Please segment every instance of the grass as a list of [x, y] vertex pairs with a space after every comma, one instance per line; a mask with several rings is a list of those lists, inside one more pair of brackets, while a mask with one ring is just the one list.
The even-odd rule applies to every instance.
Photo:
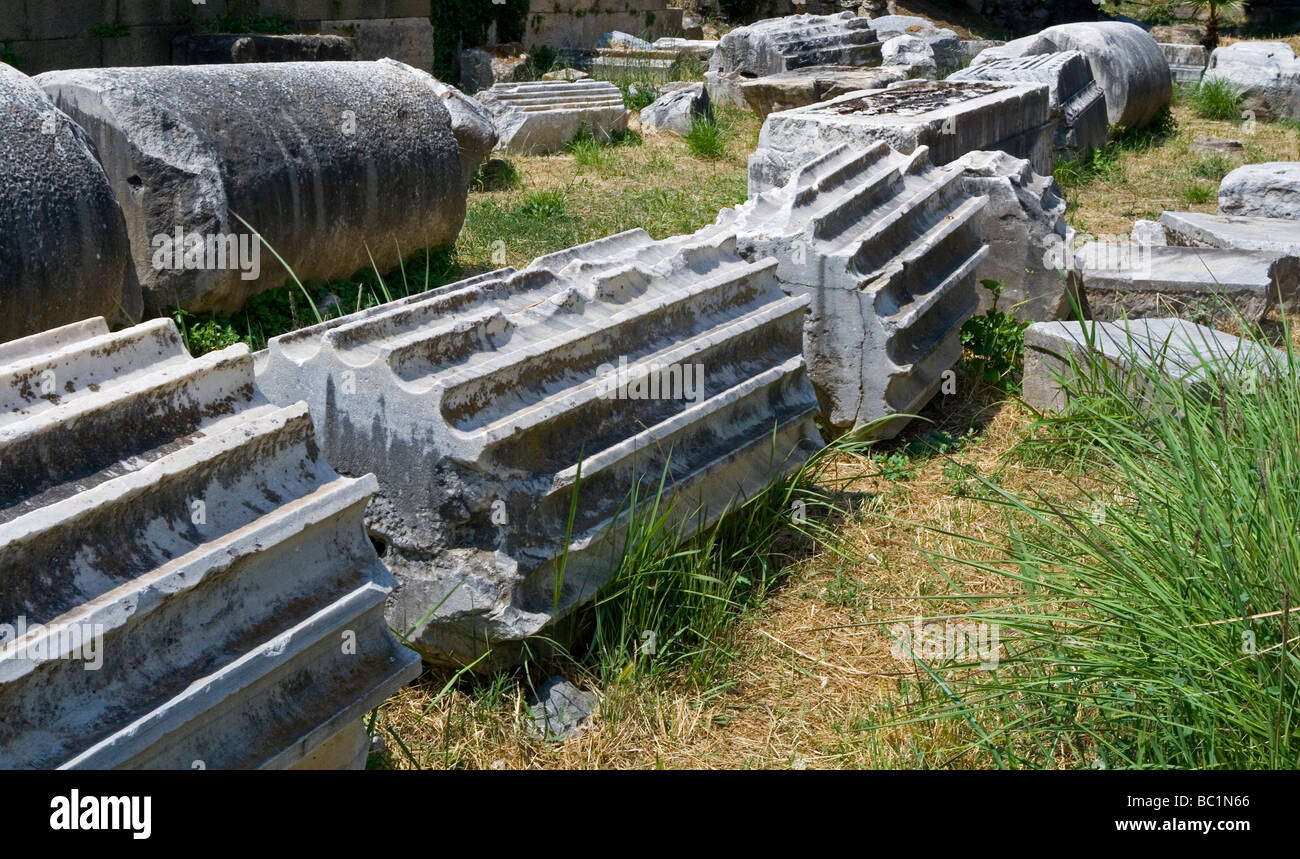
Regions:
[[1295, 596], [1300, 587], [1299, 438], [1283, 429], [1300, 420], [1300, 372], [1294, 354], [1269, 356], [1259, 371], [1228, 370], [1201, 358], [1205, 384], [1192, 388], [1145, 369], [1137, 386], [1102, 359], [1080, 366], [1070, 410], [1035, 424], [1027, 448], [1077, 452], [1076, 465], [1057, 472], [1068, 491], [988, 489], [1005, 514], [1004, 525], [991, 532], [959, 535], [958, 551], [934, 555], [933, 562], [997, 574], [1008, 582], [1004, 604], [974, 593], [967, 619], [1004, 629], [1005, 657], [993, 671], [973, 671], [971, 664], [924, 664], [932, 695], [912, 695], [905, 719], [931, 718], [970, 729], [944, 754], [957, 759], [971, 752], [985, 764], [1013, 767], [1198, 768], [1290, 768], [1300, 759], [1300, 673]]
[[1188, 97], [1196, 115], [1202, 119], [1226, 121], [1238, 119], [1243, 90], [1227, 80], [1220, 78], [1212, 78], [1202, 81], [1190, 91]]
[[1265, 161], [1300, 159], [1300, 131], [1284, 123], [1259, 122], [1249, 134], [1238, 117], [1234, 121], [1201, 119], [1186, 98], [1179, 98], [1172, 107], [1170, 125], [1161, 136], [1133, 135], [1122, 137], [1095, 158], [1097, 162], [1055, 171], [1068, 202], [1067, 219], [1079, 231], [1093, 235], [1127, 235], [1135, 219], [1158, 219], [1163, 210], [1187, 210], [1214, 213], [1217, 203], [1213, 197], [1197, 203], [1187, 201], [1185, 192], [1205, 177], [1199, 175], [1207, 170], [1204, 159], [1190, 150], [1195, 139], [1201, 137], [1236, 138], [1245, 144], [1244, 152], [1221, 155], [1222, 161], [1210, 160], [1215, 169]]

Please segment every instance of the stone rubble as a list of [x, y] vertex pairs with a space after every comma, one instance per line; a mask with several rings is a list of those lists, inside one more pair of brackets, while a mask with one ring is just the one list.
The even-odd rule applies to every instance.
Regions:
[[1124, 248], [1111, 243], [1091, 242], [1076, 250], [1070, 276], [1092, 319], [1107, 321], [1123, 318], [1177, 316], [1232, 321], [1238, 314], [1251, 322], [1259, 322], [1270, 310], [1279, 307], [1288, 312], [1294, 311], [1300, 298], [1300, 259], [1272, 252], [1152, 245]]
[[859, 90], [880, 89], [908, 78], [907, 70], [897, 66], [862, 68], [839, 66], [812, 66], [748, 80], [741, 84], [742, 93], [749, 107], [760, 117], [765, 118], [771, 113], [818, 103]]
[[1288, 44], [1278, 42], [1237, 42], [1230, 45], [1218, 47], [1212, 52], [1203, 80], [1223, 79], [1236, 86], [1242, 93], [1241, 111], [1248, 111], [1259, 121], [1279, 119], [1300, 119], [1300, 60]]
[[1246, 251], [1263, 251], [1300, 257], [1300, 230], [1291, 219], [1214, 215], [1203, 213], [1166, 211], [1161, 215], [1159, 224], [1170, 245], [1209, 247]]
[[[1282, 162], [1278, 161], [1243, 165], [1226, 174], [1221, 182], [1218, 194], [1218, 214], [1223, 215], [1288, 219], [1300, 222], [1300, 162]], [[1295, 228], [1300, 231], [1300, 224]]]
[[692, 83], [675, 87], [659, 97], [656, 101], [641, 110], [639, 116], [642, 133], [659, 133], [668, 132], [683, 136], [690, 134], [694, 120], [712, 118], [712, 111], [707, 91], [702, 83]]

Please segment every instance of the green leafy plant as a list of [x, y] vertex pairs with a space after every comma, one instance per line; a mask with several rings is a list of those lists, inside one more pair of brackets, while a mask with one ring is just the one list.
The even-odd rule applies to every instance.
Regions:
[[1184, 201], [1189, 204], [1202, 204], [1210, 202], [1216, 199], [1218, 191], [1215, 187], [1198, 182], [1195, 182], [1182, 188], [1181, 195]]
[[1002, 291], [1002, 283], [991, 280], [983, 280], [980, 285], [991, 293], [992, 301], [985, 313], [971, 318], [963, 326], [960, 333], [961, 341], [971, 355], [967, 359], [971, 374], [985, 383], [1014, 393], [1019, 390], [1018, 377], [1023, 365], [1024, 331], [1030, 323], [1017, 321], [1013, 315], [997, 309], [997, 301]]
[[691, 130], [685, 138], [688, 150], [695, 157], [704, 159], [717, 160], [725, 156], [728, 143], [731, 138], [729, 131], [716, 118], [696, 117], [692, 122]]
[[1220, 26], [1223, 12], [1239, 8], [1244, 0], [1187, 0], [1187, 5], [1198, 11], [1205, 11], [1207, 15], [1205, 33], [1202, 43], [1209, 51], [1218, 47]]
[[527, 195], [517, 211], [526, 218], [539, 220], [550, 219], [562, 217], [566, 215], [567, 198], [563, 191], [555, 190], [534, 191]]

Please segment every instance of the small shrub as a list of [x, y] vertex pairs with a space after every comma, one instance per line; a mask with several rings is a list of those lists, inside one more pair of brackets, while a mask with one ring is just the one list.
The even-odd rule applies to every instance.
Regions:
[[1054, 168], [1054, 176], [1063, 188], [1077, 188], [1084, 187], [1098, 180], [1121, 183], [1125, 180], [1123, 168], [1113, 148], [1108, 147], [1101, 149], [1091, 148], [1083, 157], [1072, 157], [1064, 156], [1057, 159]]
[[518, 210], [519, 214], [531, 219], [541, 220], [565, 216], [567, 199], [563, 191], [555, 190], [543, 190], [533, 192], [527, 195]]
[[1239, 118], [1239, 107], [1242, 96], [1242, 90], [1227, 80], [1220, 78], [1211, 78], [1202, 81], [1191, 93], [1190, 100], [1194, 111], [1198, 117], [1212, 120], [1231, 121]]
[[1018, 377], [1023, 365], [1024, 331], [1028, 323], [1017, 321], [1013, 315], [997, 310], [996, 303], [1003, 289], [999, 281], [985, 280], [980, 284], [992, 294], [993, 303], [983, 315], [974, 316], [965, 323], [960, 332], [961, 342], [971, 354], [968, 362], [973, 375], [985, 383], [1013, 393], [1020, 391]]
[[1217, 195], [1217, 189], [1212, 186], [1197, 182], [1183, 188], [1181, 194], [1184, 201], [1189, 204], [1204, 204], [1216, 199]]
[[1233, 169], [1233, 165], [1224, 155], [1216, 153], [1198, 162], [1193, 169], [1193, 175], [1218, 182], [1229, 172]]

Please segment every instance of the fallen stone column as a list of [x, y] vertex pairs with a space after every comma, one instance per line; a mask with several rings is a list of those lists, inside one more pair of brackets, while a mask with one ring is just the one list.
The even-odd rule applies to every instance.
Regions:
[[785, 184], [795, 168], [844, 143], [866, 150], [878, 140], [905, 154], [927, 146], [931, 163], [943, 165], [975, 150], [1001, 150], [1030, 161], [1035, 172], [1050, 176], [1053, 163], [1052, 137], [1054, 125], [1050, 115], [1047, 85], [976, 81], [908, 81], [883, 89], [851, 93], [826, 102], [770, 114], [764, 122], [756, 151], [749, 158], [749, 196]]
[[0, 723], [0, 768], [280, 768], [364, 763], [361, 722], [366, 713], [418, 674], [418, 656], [397, 643], [384, 622], [383, 607], [393, 582], [363, 530], [362, 515], [375, 478], [348, 479], [335, 474], [321, 456], [306, 405], [272, 406], [253, 391], [253, 361], [242, 344], [192, 360], [171, 320], [156, 320], [111, 334], [100, 317], [0, 345], [0, 696], [6, 715]]
[[302, 280], [345, 278], [374, 263], [387, 271], [416, 249], [454, 242], [464, 219], [470, 163], [477, 163], [494, 140], [489, 121], [466, 99], [424, 73], [394, 61], [283, 63], [71, 70], [46, 73], [35, 80], [52, 99], [90, 133], [123, 211], [146, 310], [160, 314], [176, 306], [192, 311], [234, 312], [253, 294], [283, 284], [288, 274], [239, 219], [247, 221]]
[[1230, 172], [1222, 179], [1218, 194], [1218, 214], [1223, 215], [1287, 219], [1300, 223], [1300, 162], [1283, 162], [1279, 161], [1243, 165]]
[[88, 313], [102, 315], [117, 323], [138, 319], [142, 311], [139, 287], [133, 275], [125, 222], [89, 136], [46, 97], [30, 78], [0, 62], [0, 99], [6, 108], [0, 116], [0, 278], [0, 341], [18, 338], [81, 319]]
[[1021, 58], [996, 60], [961, 70], [949, 76], [948, 80], [988, 80], [1042, 83], [1048, 85], [1052, 119], [1056, 125], [1053, 144], [1057, 151], [1070, 151], [1078, 155], [1085, 155], [1089, 148], [1101, 148], [1106, 144], [1108, 130], [1105, 96], [1095, 80], [1084, 55], [1076, 50], [1052, 54], [1033, 55]]
[[598, 137], [606, 138], [625, 129], [630, 116], [618, 87], [606, 81], [581, 80], [577, 81], [548, 81], [528, 83], [501, 83], [478, 95], [479, 101], [493, 117], [501, 148], [512, 153], [543, 154], [561, 150], [585, 127]]
[[[1024, 402], [1041, 413], [1064, 411], [1072, 394], [1094, 389], [1103, 380], [1094, 364], [1097, 356], [1102, 358], [1116, 381], [1130, 379], [1129, 388], [1136, 394], [1145, 389], [1147, 394], [1156, 372], [1190, 387], [1204, 382], [1211, 375], [1228, 374], [1247, 379], [1272, 366], [1285, 366], [1286, 354], [1271, 350], [1227, 333], [1179, 319], [1157, 318], [1102, 322], [1040, 322], [1026, 328], [1022, 388]], [[1075, 372], [1082, 371], [1082, 380]]]
[[320, 427], [325, 457], [344, 474], [376, 473], [380, 485], [367, 522], [401, 584], [390, 604], [389, 619], [429, 661], [467, 664], [494, 648], [480, 669], [517, 659], [519, 643], [593, 598], [615, 569], [632, 492], [646, 505], [664, 476], [679, 519], [691, 530], [804, 461], [820, 444], [812, 420], [818, 408], [801, 353], [801, 330], [808, 299], [783, 295], [771, 259], [747, 261], [736, 254], [734, 237], [719, 227], [658, 243], [637, 230], [540, 258], [521, 272], [508, 268], [274, 339], [259, 360], [258, 388], [275, 403], [306, 398]]
[[1248, 251], [1264, 251], [1291, 256], [1300, 257], [1300, 230], [1295, 221], [1284, 218], [1272, 218], [1214, 215], [1204, 213], [1167, 211], [1161, 214], [1160, 223], [1168, 245], [1217, 248]]
[[856, 18], [851, 11], [838, 14], [821, 16], [804, 14], [763, 20], [749, 26], [736, 28], [723, 36], [713, 54], [705, 77], [712, 103], [739, 109], [748, 107], [740, 87], [745, 80], [811, 66], [879, 66], [882, 60], [880, 43], [866, 18]]
[[1202, 316], [1229, 322], [1239, 313], [1249, 321], [1259, 321], [1275, 306], [1292, 313], [1300, 296], [1300, 259], [1267, 252], [1092, 242], [1075, 251], [1071, 277], [1092, 318], [1108, 321], [1123, 317]]
[[1141, 127], [1154, 120], [1172, 99], [1172, 78], [1164, 53], [1151, 35], [1136, 25], [1120, 22], [1089, 22], [1052, 26], [1037, 34], [1008, 42], [1004, 45], [983, 50], [971, 63], [976, 66], [995, 60], [1076, 50], [1087, 56], [1092, 73], [1105, 94], [1109, 124], [1132, 128]]
[[[750, 260], [778, 259], [777, 276], [786, 290], [811, 301], [804, 336], [805, 358], [828, 426], [837, 431], [851, 430], [892, 415], [916, 413], [930, 400], [961, 353], [960, 328], [977, 308], [976, 274], [988, 251], [980, 239], [980, 217], [987, 198], [968, 194], [958, 168], [932, 168], [925, 146], [905, 155], [878, 141], [862, 150], [844, 144], [799, 168], [786, 186], [757, 195], [734, 212], [724, 212], [718, 223], [736, 232], [741, 253]], [[907, 424], [897, 417], [874, 429], [875, 436], [890, 437]]]

